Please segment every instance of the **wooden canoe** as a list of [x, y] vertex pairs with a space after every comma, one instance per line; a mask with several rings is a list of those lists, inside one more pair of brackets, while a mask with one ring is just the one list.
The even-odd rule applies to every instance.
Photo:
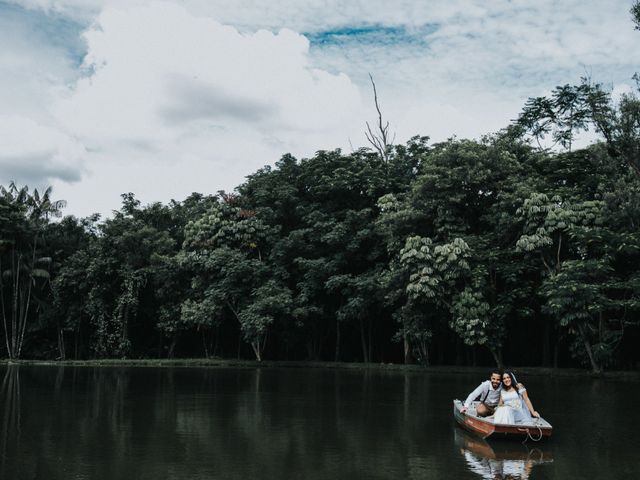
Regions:
[[553, 429], [551, 424], [542, 418], [532, 418], [531, 422], [520, 424], [495, 424], [492, 417], [480, 417], [476, 415], [476, 408], [479, 402], [473, 402], [469, 409], [464, 413], [461, 410], [464, 404], [459, 400], [453, 400], [453, 411], [456, 422], [463, 428], [475, 434], [484, 439], [516, 439], [523, 440], [528, 438], [534, 441], [548, 439], [552, 434]]

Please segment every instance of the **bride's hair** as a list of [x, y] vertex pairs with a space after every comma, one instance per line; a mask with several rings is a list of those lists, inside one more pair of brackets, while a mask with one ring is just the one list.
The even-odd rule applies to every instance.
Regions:
[[503, 373], [507, 375], [510, 377], [511, 381], [511, 386], [517, 391], [515, 392], [519, 392], [519, 390], [516, 378], [513, 372], [511, 371], [506, 371]]

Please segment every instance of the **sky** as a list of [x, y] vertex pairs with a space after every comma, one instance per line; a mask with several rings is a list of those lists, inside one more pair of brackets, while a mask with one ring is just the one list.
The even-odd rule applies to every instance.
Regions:
[[451, 137], [476, 138], [503, 128], [517, 116], [527, 98], [547, 94], [557, 85], [577, 83], [586, 75], [619, 93], [632, 89], [632, 74], [640, 69], [640, 32], [635, 31], [629, 12], [632, 0], [442, 1], [226, 0], [0, 0], [0, 185], [13, 181], [31, 188], [53, 187], [53, 198], [67, 200], [66, 213], [84, 217], [95, 212], [107, 216], [120, 207], [122, 193], [133, 192], [142, 203], [180, 201], [192, 192], [211, 193], [234, 190], [248, 175], [290, 153], [299, 158], [312, 157], [316, 151], [340, 148], [346, 152], [366, 146], [365, 124], [376, 120], [369, 73], [376, 82], [381, 108], [399, 144], [416, 135], [428, 135], [434, 143]]

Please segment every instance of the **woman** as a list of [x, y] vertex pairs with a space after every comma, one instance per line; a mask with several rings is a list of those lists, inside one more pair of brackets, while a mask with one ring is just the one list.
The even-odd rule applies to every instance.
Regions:
[[532, 417], [540, 418], [539, 413], [534, 409], [524, 386], [516, 381], [515, 375], [511, 372], [504, 372], [502, 379], [502, 389], [498, 406], [494, 415], [494, 423], [499, 424], [507, 424], [526, 423], [530, 421]]

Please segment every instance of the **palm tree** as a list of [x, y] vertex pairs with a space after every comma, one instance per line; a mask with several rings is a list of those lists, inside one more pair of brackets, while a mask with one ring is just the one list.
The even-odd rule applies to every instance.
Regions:
[[30, 196], [28, 187], [17, 188], [15, 182], [11, 182], [8, 188], [0, 185], [0, 283], [0, 299], [7, 354], [10, 359], [19, 358], [23, 347], [32, 301], [33, 287], [40, 283], [48, 283], [50, 276], [47, 268], [51, 262], [51, 258], [38, 255], [43, 230], [51, 217], [60, 216], [61, 208], [65, 207], [65, 201], [51, 201], [51, 187], [47, 188], [41, 196], [37, 189]]

